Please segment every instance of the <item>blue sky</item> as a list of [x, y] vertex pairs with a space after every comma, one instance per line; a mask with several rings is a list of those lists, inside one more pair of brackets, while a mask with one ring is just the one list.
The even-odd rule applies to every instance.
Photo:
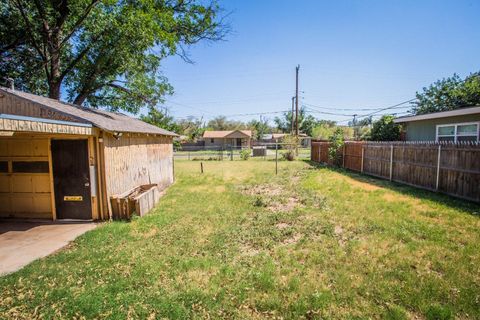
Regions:
[[[295, 87], [295, 65], [300, 64], [300, 86], [302, 102], [337, 115], [315, 113], [316, 118], [346, 121], [355, 113], [361, 115], [369, 112], [360, 109], [387, 107], [414, 97], [416, 91], [438, 79], [457, 73], [463, 76], [480, 69], [480, 0], [392, 0], [387, 1], [351, 0], [309, 1], [265, 0], [219, 0], [226, 11], [232, 12], [230, 20], [233, 31], [224, 42], [197, 44], [188, 50], [195, 64], [187, 64], [178, 57], [167, 58], [162, 69], [176, 90], [175, 94], [167, 99], [166, 106], [175, 117], [184, 118], [189, 116], [202, 117], [207, 120], [217, 115], [225, 115], [232, 119], [241, 120], [258, 119], [259, 115], [237, 116], [241, 114], [289, 110]], [[399, 115], [408, 109], [394, 109]], [[266, 114], [272, 120], [275, 114]]]

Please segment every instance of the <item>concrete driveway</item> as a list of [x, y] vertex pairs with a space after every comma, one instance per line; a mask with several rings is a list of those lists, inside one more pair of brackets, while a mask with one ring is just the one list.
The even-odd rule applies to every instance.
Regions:
[[40, 222], [24, 221], [0, 220], [0, 275], [2, 275], [16, 271], [33, 261], [51, 254], [65, 246], [79, 236], [88, 231], [93, 229], [96, 225], [91, 222]]

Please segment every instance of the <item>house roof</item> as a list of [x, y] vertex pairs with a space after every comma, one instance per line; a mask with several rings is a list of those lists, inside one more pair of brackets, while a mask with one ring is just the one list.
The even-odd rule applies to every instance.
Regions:
[[394, 119], [394, 123], [402, 123], [415, 121], [435, 119], [466, 115], [476, 114], [480, 114], [480, 106], [476, 106], [474, 107], [462, 108], [454, 110], [449, 111], [437, 112], [432, 113], [413, 116], [407, 116], [401, 117]]
[[70, 116], [83, 122], [92, 124], [94, 126], [107, 131], [114, 132], [125, 132], [140, 133], [157, 134], [171, 136], [176, 136], [176, 134], [145, 122], [118, 112], [112, 112], [80, 106], [20, 91], [0, 87], [0, 91], [29, 101], [42, 106]]
[[245, 135], [246, 136], [251, 137], [252, 135], [252, 131], [250, 130], [234, 130], [230, 131], [205, 131], [203, 135], [204, 138], [226, 138], [233, 133], [238, 132], [239, 132]]

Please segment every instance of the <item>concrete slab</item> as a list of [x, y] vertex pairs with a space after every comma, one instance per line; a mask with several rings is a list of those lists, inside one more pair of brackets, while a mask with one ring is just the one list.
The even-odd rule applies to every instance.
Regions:
[[0, 275], [4, 275], [16, 271], [35, 260], [49, 255], [65, 246], [79, 236], [86, 232], [95, 228], [95, 223], [91, 222], [44, 222], [24, 221], [0, 220]]

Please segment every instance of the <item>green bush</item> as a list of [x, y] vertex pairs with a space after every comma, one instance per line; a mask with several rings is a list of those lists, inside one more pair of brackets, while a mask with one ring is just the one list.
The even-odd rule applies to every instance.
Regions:
[[243, 160], [248, 160], [250, 158], [251, 154], [251, 153], [250, 149], [244, 149], [240, 151], [240, 158]]
[[285, 152], [282, 155], [283, 159], [290, 161], [296, 160], [295, 159], [295, 151], [293, 150], [289, 150]]
[[344, 133], [342, 129], [338, 128], [337, 128], [334, 133], [330, 138], [329, 140], [330, 144], [328, 151], [328, 155], [330, 160], [332, 161], [334, 165], [340, 166], [340, 165], [342, 161], [342, 156], [341, 152], [340, 152], [344, 144]]

